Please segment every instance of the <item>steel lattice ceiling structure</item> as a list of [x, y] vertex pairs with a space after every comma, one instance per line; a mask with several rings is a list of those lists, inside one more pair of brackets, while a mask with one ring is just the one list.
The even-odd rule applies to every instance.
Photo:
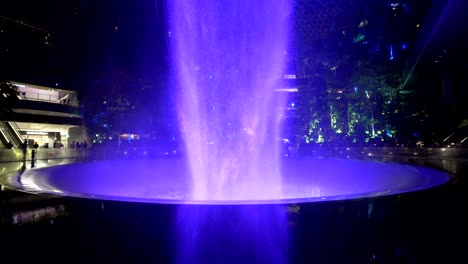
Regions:
[[380, 12], [385, 11], [385, 7], [388, 6], [388, 2], [380, 0], [295, 0], [293, 26], [294, 32], [293, 45], [296, 49], [297, 55], [302, 56], [299, 54], [307, 53], [307, 50], [318, 41], [327, 39], [332, 36], [341, 35], [346, 35], [351, 37], [356, 34], [359, 29], [359, 24], [368, 19], [370, 15], [374, 15], [375, 10], [380, 8]]
[[343, 32], [350, 33], [357, 28], [360, 22], [368, 17], [370, 11], [378, 2], [382, 3], [387, 1], [371, 0], [296, 0], [295, 5], [295, 13], [294, 26], [297, 36], [304, 40], [313, 40], [326, 38], [331, 33], [341, 33]]

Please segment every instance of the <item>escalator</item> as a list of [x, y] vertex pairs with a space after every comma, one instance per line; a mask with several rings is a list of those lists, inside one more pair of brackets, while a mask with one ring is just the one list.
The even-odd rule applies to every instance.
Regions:
[[21, 136], [10, 122], [0, 122], [0, 139], [4, 147], [8, 142], [12, 142], [15, 147], [17, 147], [21, 145], [23, 141], [22, 137]]

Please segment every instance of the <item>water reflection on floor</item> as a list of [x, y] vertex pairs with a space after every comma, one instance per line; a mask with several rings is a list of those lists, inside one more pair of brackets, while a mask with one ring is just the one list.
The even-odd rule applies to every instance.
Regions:
[[[467, 197], [466, 178], [468, 174], [468, 163], [449, 161], [407, 159], [402, 162], [439, 168], [458, 175], [454, 183], [439, 188], [403, 195], [373, 199], [308, 204], [276, 205], [286, 217], [289, 239], [285, 245], [275, 250], [287, 259], [286, 263], [468, 263], [468, 259], [464, 253], [468, 244]], [[5, 190], [0, 193], [0, 237], [3, 245], [0, 252], [14, 256], [19, 262], [47, 260], [51, 263], [67, 262], [84, 263], [175, 263], [179, 255], [180, 241], [174, 234], [174, 230], [181, 230], [181, 222], [176, 221], [181, 206], [172, 205], [142, 204], [71, 199], [32, 195]], [[226, 210], [220, 210], [213, 221], [228, 223], [225, 228], [235, 229], [230, 214], [223, 214]], [[216, 234], [211, 233], [208, 237], [211, 243], [218, 243]], [[200, 206], [196, 211], [211, 210], [208, 206]], [[245, 234], [246, 241], [253, 241], [249, 234]], [[251, 247], [263, 242], [251, 243]], [[209, 227], [205, 232], [214, 232]], [[216, 228], [217, 232], [222, 232], [222, 228]], [[227, 234], [235, 232], [231, 229]]]

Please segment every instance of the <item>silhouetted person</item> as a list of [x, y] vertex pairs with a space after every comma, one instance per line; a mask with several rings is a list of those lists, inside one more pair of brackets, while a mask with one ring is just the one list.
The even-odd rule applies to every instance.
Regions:
[[13, 149], [14, 147], [13, 143], [10, 141], [6, 144], [6, 147], [9, 149]]
[[39, 144], [36, 142], [34, 142], [33, 148], [35, 149], [39, 148]]
[[36, 151], [34, 148], [31, 152], [31, 168], [34, 168], [35, 167]]
[[23, 155], [23, 160], [26, 160], [27, 149], [28, 145], [28, 141], [26, 140], [23, 141], [25, 142], [21, 144], [20, 147], [22, 149]]

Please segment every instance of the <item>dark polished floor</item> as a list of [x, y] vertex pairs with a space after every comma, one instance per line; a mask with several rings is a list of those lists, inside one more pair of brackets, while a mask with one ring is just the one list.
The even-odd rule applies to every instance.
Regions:
[[144, 204], [65, 198], [27, 194], [9, 190], [0, 191], [0, 232], [2, 260], [9, 256], [17, 263], [45, 262], [52, 263], [468, 263], [467, 251], [468, 247], [468, 204], [466, 182], [468, 175], [468, 162], [431, 159], [401, 158], [399, 162], [435, 167], [457, 175], [451, 183], [437, 188], [408, 194], [379, 198], [304, 204], [278, 205], [210, 206]]

